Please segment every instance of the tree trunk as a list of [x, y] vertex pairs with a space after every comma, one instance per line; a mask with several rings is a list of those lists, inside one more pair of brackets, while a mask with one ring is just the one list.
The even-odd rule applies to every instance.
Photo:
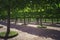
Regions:
[[26, 25], [26, 21], [25, 14], [24, 12], [24, 25]]
[[[41, 12], [40, 17], [40, 23], [41, 27], [43, 27], [42, 20], [43, 16]], [[40, 10], [42, 11], [41, 8]], [[41, 4], [41, 6], [42, 6], [42, 5]]]
[[53, 25], [53, 18], [51, 20]]
[[18, 19], [17, 18], [16, 16], [15, 20], [15, 24], [16, 24]]
[[21, 17], [20, 19], [20, 22], [23, 23], [22, 21], [23, 21]]
[[39, 18], [36, 18], [37, 24], [39, 24]]
[[26, 20], [24, 16], [24, 25], [26, 25]]
[[42, 23], [42, 19], [40, 19], [40, 23], [41, 27], [43, 26]]
[[57, 19], [57, 24], [59, 21], [57, 17]]
[[45, 19], [45, 24], [46, 22], [46, 17]]
[[8, 5], [8, 9], [7, 14], [8, 12], [7, 19], [7, 31], [5, 36], [5, 40], [9, 39], [8, 38], [8, 37], [10, 30], [10, 7]]
[[8, 6], [7, 11], [7, 29], [5, 37], [5, 39], [3, 40], [7, 40], [8, 38], [9, 33], [10, 33], [10, 0], [8, 1], [9, 3], [8, 5], [7, 8]]
[[28, 18], [28, 24], [30, 22], [30, 18]]

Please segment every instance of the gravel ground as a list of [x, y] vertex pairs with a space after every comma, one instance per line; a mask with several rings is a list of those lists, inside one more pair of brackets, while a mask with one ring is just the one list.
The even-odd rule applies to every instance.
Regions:
[[[13, 38], [7, 39], [10, 40], [53, 40], [55, 39], [49, 38], [41, 37], [31, 34], [24, 32], [20, 31], [16, 29], [11, 28], [11, 30], [16, 31], [17, 31], [19, 35]], [[5, 28], [1, 28], [0, 31], [1, 33], [1, 31], [5, 31], [7, 29]], [[5, 39], [1, 39], [0, 37], [0, 40], [4, 40]]]
[[[56, 27], [52, 27], [42, 28], [36, 28], [36, 25], [26, 26], [21, 25], [17, 25], [11, 24], [11, 30], [17, 31], [19, 35], [13, 38], [7, 39], [10, 40], [60, 40], [60, 28]], [[5, 27], [1, 28], [0, 29], [0, 33], [2, 31], [6, 31], [6, 26], [4, 26], [5, 24], [3, 26]], [[4, 40], [5, 39], [1, 39], [0, 37], [0, 40]]]

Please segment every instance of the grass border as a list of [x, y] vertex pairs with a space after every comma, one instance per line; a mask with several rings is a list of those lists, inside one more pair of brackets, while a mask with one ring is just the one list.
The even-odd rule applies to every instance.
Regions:
[[[10, 38], [12, 38], [18, 35], [18, 31], [16, 34], [12, 36], [8, 36], [8, 40]], [[5, 37], [6, 36], [2, 37], [4, 36], [0, 36], [0, 38], [4, 39]], [[15, 31], [14, 30], [14, 32], [15, 32]], [[1, 33], [1, 32], [0, 31], [0, 33]]]

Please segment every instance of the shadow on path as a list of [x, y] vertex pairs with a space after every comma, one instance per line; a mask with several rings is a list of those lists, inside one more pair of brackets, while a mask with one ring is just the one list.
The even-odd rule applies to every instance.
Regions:
[[[42, 37], [51, 38], [56, 40], [60, 40], [60, 31], [55, 30], [51, 29], [41, 28], [36, 28], [28, 26], [20, 25], [11, 24], [11, 28], [15, 28], [21, 31], [26, 32], [30, 34]], [[5, 25], [6, 25], [6, 23], [0, 22], [0, 24]]]

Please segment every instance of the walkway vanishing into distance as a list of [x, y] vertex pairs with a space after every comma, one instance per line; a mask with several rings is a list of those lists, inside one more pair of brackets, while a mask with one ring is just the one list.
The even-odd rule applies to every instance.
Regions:
[[[19, 25], [19, 23], [16, 24], [12, 23], [11, 24], [11, 28], [14, 29], [18, 30], [19, 35], [16, 37], [9, 39], [10, 40], [60, 40], [60, 27], [55, 26], [57, 27], [51, 27], [53, 26], [49, 27], [51, 26], [47, 26], [47, 28], [37, 28], [37, 25], [30, 25], [32, 24], [26, 25]], [[0, 25], [5, 25], [5, 27], [7, 23], [3, 22], [0, 22]], [[2, 38], [1, 40], [3, 40]], [[21, 24], [21, 23], [20, 22], [20, 24]], [[4, 30], [5, 30], [5, 29], [4, 28]]]

